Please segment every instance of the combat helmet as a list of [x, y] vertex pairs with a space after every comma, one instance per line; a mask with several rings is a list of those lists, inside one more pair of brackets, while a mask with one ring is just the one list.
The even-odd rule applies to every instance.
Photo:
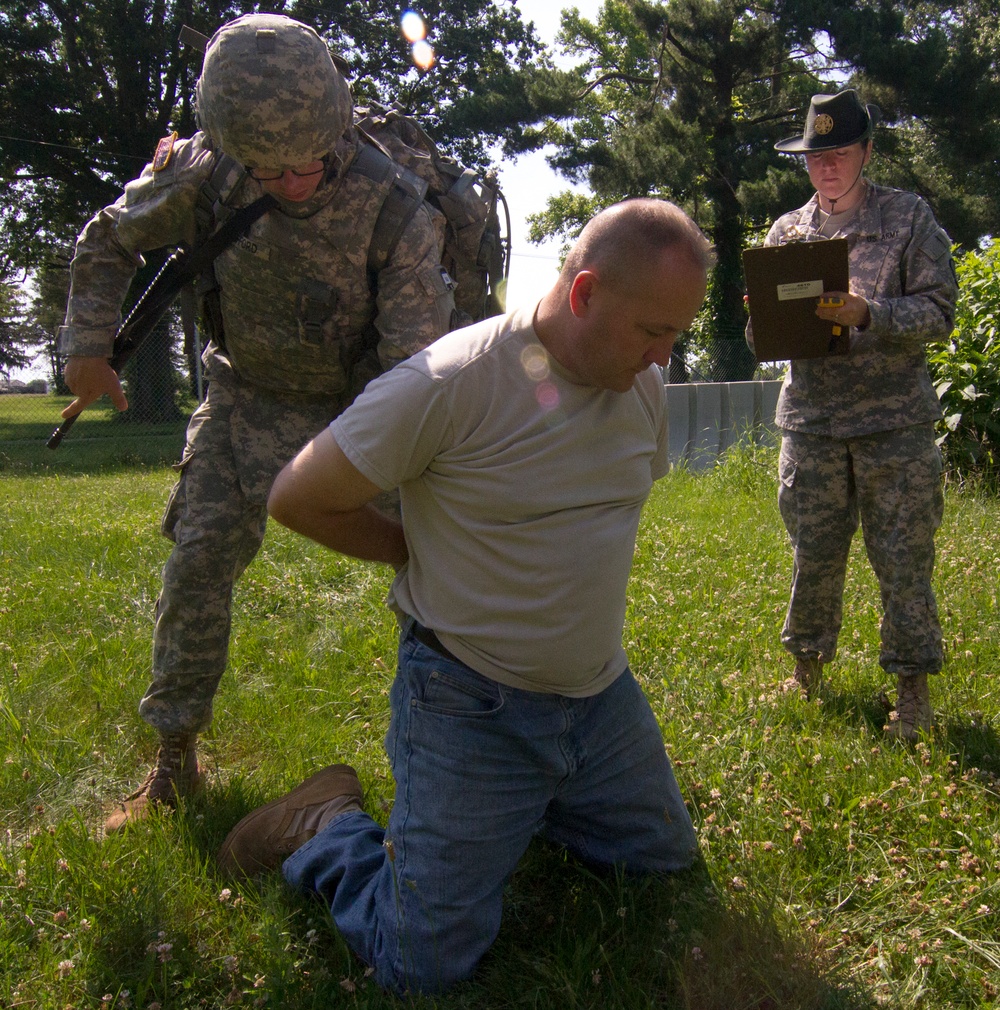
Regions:
[[223, 25], [209, 41], [196, 91], [198, 124], [218, 148], [241, 163], [253, 167], [289, 169], [317, 160], [330, 153], [353, 119], [353, 102], [348, 83], [336, 67], [327, 46], [313, 28], [285, 16], [274, 14], [249, 14]]

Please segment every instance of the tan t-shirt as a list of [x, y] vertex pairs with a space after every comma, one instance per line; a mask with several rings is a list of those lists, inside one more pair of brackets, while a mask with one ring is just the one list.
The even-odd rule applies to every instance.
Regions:
[[531, 326], [531, 311], [520, 310], [447, 335], [371, 383], [350, 409], [330, 425], [333, 436], [349, 459], [367, 478], [386, 490], [398, 486], [410, 559], [394, 581], [389, 605], [436, 631], [446, 647], [475, 670], [502, 683], [529, 690], [585, 697], [602, 691], [628, 665], [622, 645], [627, 586], [640, 513], [654, 481], [667, 471], [667, 418], [662, 374], [656, 366], [641, 374], [629, 393], [617, 393], [579, 384], [546, 354]]

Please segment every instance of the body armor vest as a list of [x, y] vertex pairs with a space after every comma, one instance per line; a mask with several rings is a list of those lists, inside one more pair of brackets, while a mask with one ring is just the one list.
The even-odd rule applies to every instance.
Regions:
[[[355, 160], [331, 195], [323, 192], [301, 206], [302, 217], [274, 209], [256, 222], [247, 233], [228, 248], [215, 260], [215, 280], [224, 336], [216, 341], [241, 379], [276, 392], [315, 396], [339, 396], [349, 388], [354, 364], [377, 343], [375, 293], [368, 266], [369, 245], [379, 213], [399, 174], [393, 163], [378, 150], [362, 145]], [[255, 196], [242, 177], [236, 183], [230, 199], [216, 199], [213, 214], [218, 223], [229, 210], [253, 201]], [[218, 172], [208, 182], [210, 197]]]

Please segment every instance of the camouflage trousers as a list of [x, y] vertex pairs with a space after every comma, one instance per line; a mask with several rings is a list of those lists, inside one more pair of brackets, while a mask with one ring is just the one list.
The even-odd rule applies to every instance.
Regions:
[[152, 662], [152, 681], [140, 704], [140, 716], [161, 732], [197, 732], [211, 723], [214, 696], [227, 663], [230, 634], [233, 586], [260, 548], [265, 533], [267, 496], [279, 470], [338, 413], [339, 402], [297, 403], [232, 380], [226, 382], [211, 381], [206, 401], [196, 410], [188, 426], [186, 449], [179, 465], [180, 477], [167, 502], [161, 532], [175, 544], [163, 570], [161, 593], [157, 603]]
[[941, 456], [934, 440], [933, 425], [929, 423], [847, 439], [838, 439], [784, 430], [779, 465], [779, 507], [794, 550], [791, 595], [781, 639], [786, 649], [794, 655], [817, 655], [827, 662], [834, 658], [842, 620], [842, 601], [850, 546], [860, 519], [867, 555], [879, 582], [882, 607], [880, 665], [889, 672], [903, 675], [939, 672], [943, 662], [942, 635], [931, 580], [934, 561], [934, 535], [942, 520]]

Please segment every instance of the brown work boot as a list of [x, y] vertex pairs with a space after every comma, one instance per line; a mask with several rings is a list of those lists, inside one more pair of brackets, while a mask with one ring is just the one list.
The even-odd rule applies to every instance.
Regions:
[[113, 833], [150, 816], [161, 804], [174, 809], [179, 798], [187, 796], [196, 791], [201, 783], [196, 751], [196, 734], [162, 734], [155, 763], [140, 787], [123, 801], [105, 822], [105, 833]]
[[798, 691], [807, 699], [813, 698], [821, 685], [823, 662], [819, 656], [801, 655], [796, 658], [796, 664], [792, 677], [788, 678], [782, 685], [783, 691]]
[[918, 742], [921, 733], [930, 732], [933, 716], [929, 695], [928, 675], [923, 673], [914, 675], [898, 675], [896, 706], [884, 728], [887, 736], [910, 743]]
[[260, 807], [248, 814], [232, 829], [220, 848], [217, 861], [223, 872], [232, 875], [249, 875], [278, 868], [285, 859], [319, 832], [338, 814], [362, 810], [363, 791], [355, 769], [345, 764], [335, 764], [322, 769], [287, 794]]

